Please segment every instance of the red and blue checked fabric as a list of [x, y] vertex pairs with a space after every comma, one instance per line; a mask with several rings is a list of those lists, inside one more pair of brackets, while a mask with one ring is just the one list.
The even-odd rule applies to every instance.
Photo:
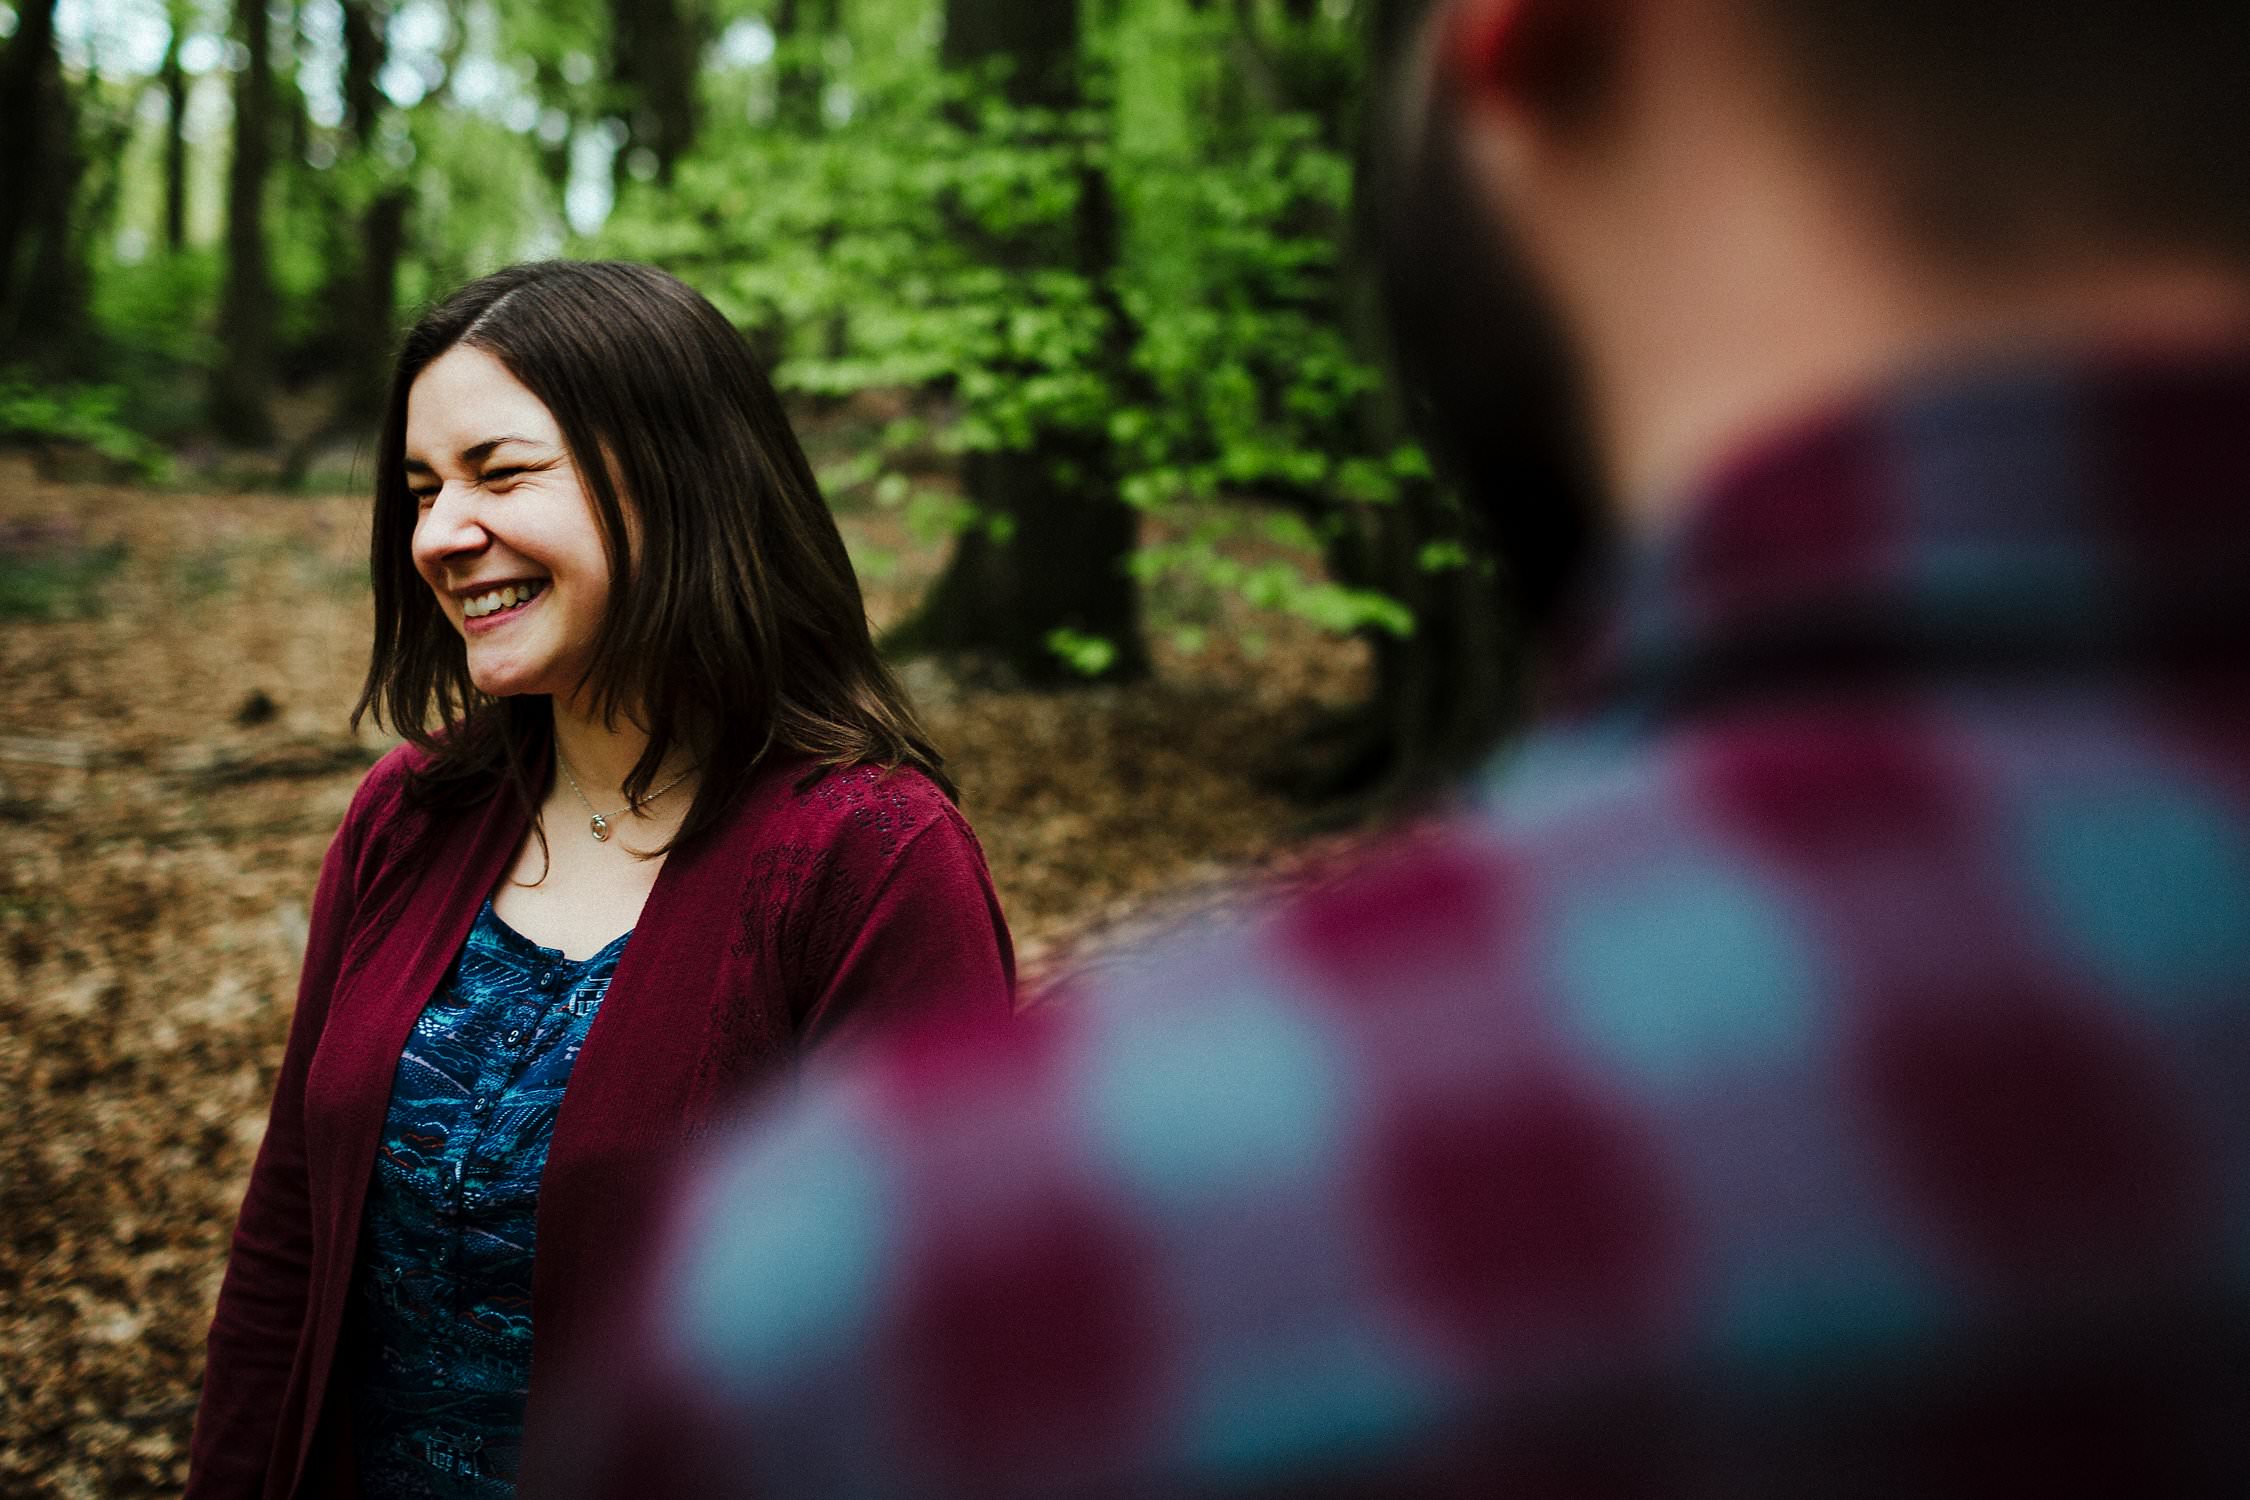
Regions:
[[1625, 559], [1558, 711], [1453, 822], [1233, 931], [1180, 935], [1031, 1022], [900, 1038], [773, 1105], [703, 1171], [622, 1350], [561, 1448], [576, 1493], [797, 1496], [1228, 1495], [1875, 1495], [2250, 1494], [2250, 356], [1959, 372], [1807, 425], [1730, 466], [1664, 535]]

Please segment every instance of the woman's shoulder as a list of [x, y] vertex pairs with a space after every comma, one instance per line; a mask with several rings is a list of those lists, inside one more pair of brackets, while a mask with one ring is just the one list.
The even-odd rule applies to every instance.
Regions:
[[412, 781], [430, 762], [429, 752], [409, 743], [400, 743], [381, 755], [360, 779], [344, 821], [345, 831], [363, 836], [395, 819], [405, 804]]
[[932, 828], [942, 828], [973, 839], [964, 820], [944, 790], [924, 771], [909, 765], [859, 764], [827, 767], [806, 758], [790, 758], [768, 766], [754, 800], [765, 804], [755, 825], [772, 841], [813, 846], [877, 862], [892, 859]]
[[364, 859], [388, 862], [420, 846], [438, 812], [427, 793], [426, 775], [439, 758], [431, 749], [403, 742], [384, 753], [362, 777], [343, 820], [339, 836]]

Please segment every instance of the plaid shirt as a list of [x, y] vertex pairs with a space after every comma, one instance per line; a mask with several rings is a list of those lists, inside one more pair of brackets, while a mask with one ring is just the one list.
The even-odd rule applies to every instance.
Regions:
[[1918, 382], [1801, 428], [1721, 472], [1671, 530], [1627, 556], [1559, 711], [1493, 774], [1469, 813], [1234, 931], [1180, 936], [1013, 1028], [905, 1036], [776, 1104], [702, 1172], [638, 1310], [640, 1331], [560, 1451], [577, 1492], [771, 1496], [1262, 1493], [1876, 1495], [2250, 1492], [2250, 724], [2250, 357], [1994, 370]]

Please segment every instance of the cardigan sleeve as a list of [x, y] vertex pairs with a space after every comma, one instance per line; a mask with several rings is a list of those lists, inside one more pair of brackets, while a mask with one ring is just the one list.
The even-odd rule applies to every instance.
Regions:
[[295, 1010], [264, 1133], [237, 1222], [206, 1348], [204, 1381], [190, 1449], [190, 1469], [184, 1500], [253, 1500], [265, 1491], [286, 1385], [303, 1337], [312, 1243], [302, 1110], [308, 1069], [322, 1030], [341, 965], [352, 914], [361, 807], [357, 805], [327, 850], [314, 901]]
[[994, 886], [979, 847], [963, 818], [926, 782], [920, 783], [938, 804], [903, 837], [878, 841], [846, 838], [823, 879], [802, 893], [813, 909], [800, 914], [796, 1029], [800, 1047], [819, 1048], [854, 1039], [901, 1019], [957, 1014], [1006, 1015], [1012, 1007], [1014, 978], [1012, 943]]

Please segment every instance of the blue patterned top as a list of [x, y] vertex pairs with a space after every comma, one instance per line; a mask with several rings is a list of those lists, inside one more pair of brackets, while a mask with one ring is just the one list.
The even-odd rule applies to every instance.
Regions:
[[372, 1500], [504, 1500], [513, 1496], [532, 1348], [531, 1301], [534, 1223], [539, 1184], [565, 1085], [630, 933], [582, 961], [534, 943], [503, 922], [486, 902], [455, 964], [421, 1016], [402, 1051], [369, 1191], [353, 1295], [365, 1343], [353, 1421], [362, 1490]]

